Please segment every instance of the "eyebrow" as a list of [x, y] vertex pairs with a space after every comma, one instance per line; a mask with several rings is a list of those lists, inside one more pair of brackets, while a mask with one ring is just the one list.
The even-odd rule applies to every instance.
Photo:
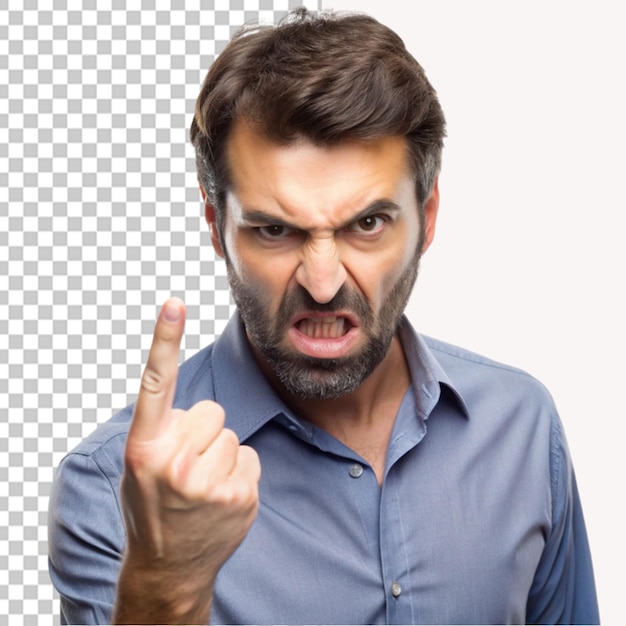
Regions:
[[[301, 227], [280, 217], [274, 215], [261, 210], [252, 209], [248, 210], [242, 210], [242, 220], [244, 223], [251, 224], [259, 223], [263, 224], [281, 226], [292, 229], [300, 230]], [[396, 214], [401, 211], [401, 207], [393, 201], [388, 199], [379, 199], [370, 204], [364, 209], [339, 226], [340, 229], [367, 217], [383, 212]]]

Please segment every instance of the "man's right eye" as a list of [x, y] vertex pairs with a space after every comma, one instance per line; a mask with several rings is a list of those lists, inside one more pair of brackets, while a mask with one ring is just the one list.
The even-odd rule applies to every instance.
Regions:
[[258, 227], [256, 229], [258, 233], [262, 236], [267, 239], [280, 239], [285, 237], [293, 232], [291, 228], [281, 225], [274, 224], [276, 225], [270, 225]]

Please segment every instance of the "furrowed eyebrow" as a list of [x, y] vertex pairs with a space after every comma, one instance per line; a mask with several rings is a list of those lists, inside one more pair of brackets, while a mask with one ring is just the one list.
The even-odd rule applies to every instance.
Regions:
[[396, 203], [387, 199], [381, 199], [374, 202], [353, 217], [341, 227], [345, 227], [364, 218], [381, 213], [391, 213], [396, 214], [401, 211], [401, 207]]
[[[242, 214], [242, 222], [249, 224], [259, 224], [277, 226], [281, 226], [291, 229], [300, 230], [301, 227], [284, 219], [261, 210], [244, 210]], [[383, 212], [390, 213], [397, 213], [401, 211], [401, 207], [396, 203], [387, 199], [380, 199], [367, 206], [366, 208], [349, 218], [349, 220], [340, 226], [339, 229], [344, 228], [355, 222], [367, 217]]]
[[244, 209], [242, 216], [242, 222], [249, 224], [257, 224], [281, 226], [292, 229], [297, 229], [299, 227], [281, 218], [260, 210], [255, 210], [245, 211]]

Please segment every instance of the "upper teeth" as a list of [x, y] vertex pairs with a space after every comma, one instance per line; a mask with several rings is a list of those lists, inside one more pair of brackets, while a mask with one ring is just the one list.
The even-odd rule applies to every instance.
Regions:
[[340, 337], [344, 334], [345, 318], [334, 316], [329, 316], [322, 318], [304, 318], [299, 326], [301, 332], [313, 338], [336, 338]]

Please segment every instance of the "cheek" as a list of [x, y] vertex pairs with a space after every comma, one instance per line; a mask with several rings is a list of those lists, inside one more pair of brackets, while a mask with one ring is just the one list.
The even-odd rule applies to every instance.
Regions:
[[357, 255], [349, 261], [350, 265], [349, 271], [361, 291], [371, 303], [375, 310], [379, 310], [396, 284], [399, 278], [414, 260], [418, 243], [418, 236], [404, 231], [400, 233], [394, 233], [393, 244], [382, 249], [364, 254]]
[[247, 286], [252, 287], [259, 293], [270, 300], [280, 299], [288, 288], [294, 272], [287, 258], [250, 252], [246, 253], [245, 249], [238, 249], [236, 255], [231, 261], [233, 268], [241, 279]]
[[393, 260], [378, 254], [370, 253], [350, 260], [345, 263], [348, 272], [357, 289], [366, 299], [374, 312], [379, 311], [389, 292], [396, 280], [399, 266], [398, 259]]

